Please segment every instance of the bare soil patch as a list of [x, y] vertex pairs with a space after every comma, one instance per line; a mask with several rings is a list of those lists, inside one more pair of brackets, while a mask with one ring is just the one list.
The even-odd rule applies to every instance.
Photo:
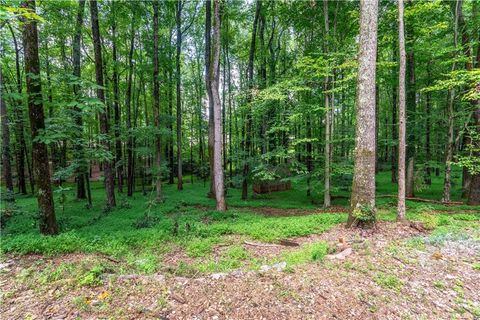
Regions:
[[[2, 287], [2, 303], [0, 309], [3, 319], [23, 319], [29, 316], [33, 319], [91, 319], [106, 318], [129, 319], [405, 319], [448, 319], [452, 318], [475, 319], [480, 311], [480, 271], [475, 267], [480, 261], [480, 244], [477, 238], [468, 236], [472, 232], [478, 237], [479, 223], [473, 222], [471, 230], [466, 230], [464, 236], [448, 235], [436, 238], [405, 225], [389, 222], [379, 222], [373, 230], [352, 230], [339, 226], [323, 234], [288, 239], [302, 244], [325, 240], [334, 246], [342, 238], [354, 251], [346, 259], [307, 264], [296, 268], [291, 272], [239, 270], [223, 274], [201, 275], [189, 278], [166, 274], [122, 274], [120, 265], [99, 255], [73, 254], [51, 257], [33, 255], [10, 258], [0, 272], [0, 283]], [[78, 264], [92, 264], [103, 261], [113, 268], [103, 275], [101, 284], [91, 286], [80, 286], [69, 279], [60, 279], [43, 284], [34, 274], [51, 270], [67, 262]], [[231, 236], [227, 243], [241, 244], [256, 257], [269, 257], [294, 248], [283, 246], [251, 246], [244, 244], [244, 238]], [[180, 249], [167, 256], [174, 265], [187, 258]], [[227, 246], [215, 247], [215, 254], [221, 254]]]

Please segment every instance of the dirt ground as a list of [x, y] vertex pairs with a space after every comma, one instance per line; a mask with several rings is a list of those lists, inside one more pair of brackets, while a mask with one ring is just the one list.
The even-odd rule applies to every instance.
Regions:
[[[108, 259], [99, 255], [72, 254], [48, 258], [40, 256], [7, 257], [1, 267], [0, 278], [2, 292], [1, 319], [294, 319], [480, 319], [480, 242], [477, 236], [468, 236], [472, 232], [477, 232], [479, 225], [475, 221], [463, 236], [448, 235], [434, 237], [408, 226], [390, 222], [379, 222], [374, 230], [348, 230], [340, 225], [322, 234], [288, 240], [301, 244], [325, 240], [335, 247], [341, 238], [352, 249], [352, 253], [343, 259], [330, 258], [281, 271], [271, 269], [266, 272], [243, 270], [184, 278], [160, 273], [151, 275], [123, 274], [116, 269], [103, 273], [101, 283], [95, 286], [78, 286], [69, 279], [59, 279], [51, 283], [29, 280], [34, 272], [43, 272], [47, 265], [58, 265], [66, 261], [77, 263], [87, 260]], [[255, 257], [274, 255], [283, 250], [295, 250], [279, 246], [241, 244]]]

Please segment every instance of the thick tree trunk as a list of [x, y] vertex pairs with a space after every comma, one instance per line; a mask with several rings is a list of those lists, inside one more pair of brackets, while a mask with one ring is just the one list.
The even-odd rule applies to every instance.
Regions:
[[221, 100], [220, 102], [219, 87], [219, 69], [220, 65], [221, 35], [220, 30], [221, 26], [220, 5], [220, 0], [214, 0], [214, 24], [212, 42], [212, 60], [210, 64], [209, 81], [208, 85], [210, 85], [213, 100], [214, 114], [214, 173], [216, 205], [216, 211], [225, 211], [226, 209], [224, 186], [224, 174], [222, 164], [222, 148], [223, 142]]
[[[90, 0], [90, 5], [93, 43], [94, 47], [95, 59], [96, 85], [101, 86], [96, 90], [98, 99], [105, 105], [105, 94], [103, 86], [104, 85], [103, 74], [103, 68], [100, 33], [99, 27], [97, 1], [95, 0]], [[103, 162], [103, 166], [105, 181], [105, 185], [107, 200], [107, 205], [110, 209], [116, 206], [114, 186], [114, 174], [111, 161], [108, 160]], [[100, 127], [100, 133], [105, 136], [108, 136], [109, 132], [109, 127], [106, 107], [99, 113]], [[105, 137], [102, 141], [102, 146], [105, 151], [110, 151], [110, 143], [108, 137]]]
[[[471, 176], [470, 189], [467, 203], [470, 205], [480, 205], [480, 174], [478, 173]], [[477, 100], [476, 109], [474, 113], [474, 124], [477, 134], [480, 134], [480, 100]], [[476, 151], [473, 155], [480, 158], [480, 152]], [[480, 94], [480, 84], [477, 84], [477, 93]], [[480, 142], [477, 141], [476, 150], [480, 149]]]
[[[86, 197], [85, 183], [87, 167], [83, 146], [83, 126], [82, 111], [77, 104], [72, 109], [72, 116], [75, 126], [72, 144], [72, 152], [74, 160], [78, 162], [78, 166], [76, 170], [76, 176], [77, 188], [76, 195], [77, 199], [85, 199]], [[79, 0], [79, 4], [75, 29], [75, 33], [73, 43], [72, 58], [73, 56], [73, 73], [79, 80], [81, 76], [81, 42], [85, 0]], [[81, 87], [76, 84], [73, 87], [74, 94], [78, 102], [81, 95]]]
[[[480, 205], [480, 174], [479, 173], [471, 175], [470, 188], [468, 195], [467, 203], [470, 205]], [[473, 125], [477, 135], [480, 136], [480, 98], [474, 101], [475, 106], [475, 110], [473, 114]], [[472, 139], [472, 143], [475, 143], [476, 143], [474, 149], [478, 150], [472, 155], [479, 158], [480, 158], [480, 152], [478, 151], [480, 148], [480, 143], [478, 140], [475, 142]], [[480, 45], [477, 54], [476, 61], [476, 66], [480, 68]], [[480, 84], [476, 84], [476, 93], [480, 95]]]
[[[358, 62], [359, 66], [357, 83], [356, 124], [355, 151], [355, 160], [353, 182], [351, 200], [351, 209], [347, 223], [348, 227], [366, 223], [373, 222], [375, 217], [375, 126], [375, 90], [376, 68], [377, 34], [378, 4], [378, 0], [360, 0], [360, 28], [359, 51]], [[365, 210], [372, 219], [364, 220], [360, 220], [358, 214], [364, 214]]]
[[397, 216], [398, 220], [402, 221], [405, 220], [406, 211], [405, 199], [406, 195], [405, 184], [405, 168], [406, 146], [406, 90], [405, 86], [406, 66], [405, 34], [404, 27], [404, 0], [399, 0], [398, 6], [399, 32], [399, 60], [400, 58], [399, 66], [399, 124], [399, 136], [398, 159], [398, 193]]
[[[153, 35], [154, 41], [153, 64], [153, 99], [154, 104], [153, 108], [154, 114], [154, 119], [156, 130], [159, 131], [160, 129], [160, 104], [159, 97], [160, 93], [159, 74], [159, 59], [158, 55], [159, 45], [159, 4], [158, 0], [153, 1], [154, 14], [154, 18]], [[155, 180], [156, 186], [156, 202], [162, 201], [161, 170], [161, 137], [157, 131], [155, 138], [155, 170], [156, 176]]]
[[[46, 144], [41, 142], [36, 139], [40, 133], [45, 129], [43, 104], [41, 99], [42, 91], [40, 76], [40, 67], [38, 49], [38, 44], [37, 23], [35, 19], [24, 20], [23, 31], [24, 56], [29, 115], [32, 135], [32, 142], [33, 166], [37, 189], [37, 199], [40, 212], [40, 233], [48, 235], [53, 235], [58, 233], [58, 227], [56, 221], [50, 175], [48, 153]], [[24, 1], [22, 5], [25, 8], [35, 12], [35, 0]]]
[[9, 194], [6, 198], [7, 201], [11, 201], [14, 200], [13, 194], [14, 190], [12, 174], [10, 144], [9, 121], [8, 121], [6, 105], [3, 98], [4, 94], [4, 84], [2, 67], [0, 64], [0, 112], [2, 131], [2, 165], [3, 177], [6, 189]]

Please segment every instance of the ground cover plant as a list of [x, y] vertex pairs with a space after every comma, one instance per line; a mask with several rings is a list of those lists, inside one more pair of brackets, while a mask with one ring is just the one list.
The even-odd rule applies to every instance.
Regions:
[[0, 317], [8, 319], [480, 319], [480, 1], [465, 0], [439, 1], [370, 0], [350, 1], [312, 0], [137, 0], [0, 0], [0, 124], [1, 128], [0, 231]]

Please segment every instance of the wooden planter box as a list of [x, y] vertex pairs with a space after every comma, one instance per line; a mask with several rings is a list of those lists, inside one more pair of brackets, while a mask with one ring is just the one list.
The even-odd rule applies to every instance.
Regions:
[[283, 181], [273, 181], [275, 182], [264, 183], [254, 184], [253, 187], [253, 192], [259, 194], [282, 191], [286, 191], [291, 189], [291, 181], [281, 182]]

